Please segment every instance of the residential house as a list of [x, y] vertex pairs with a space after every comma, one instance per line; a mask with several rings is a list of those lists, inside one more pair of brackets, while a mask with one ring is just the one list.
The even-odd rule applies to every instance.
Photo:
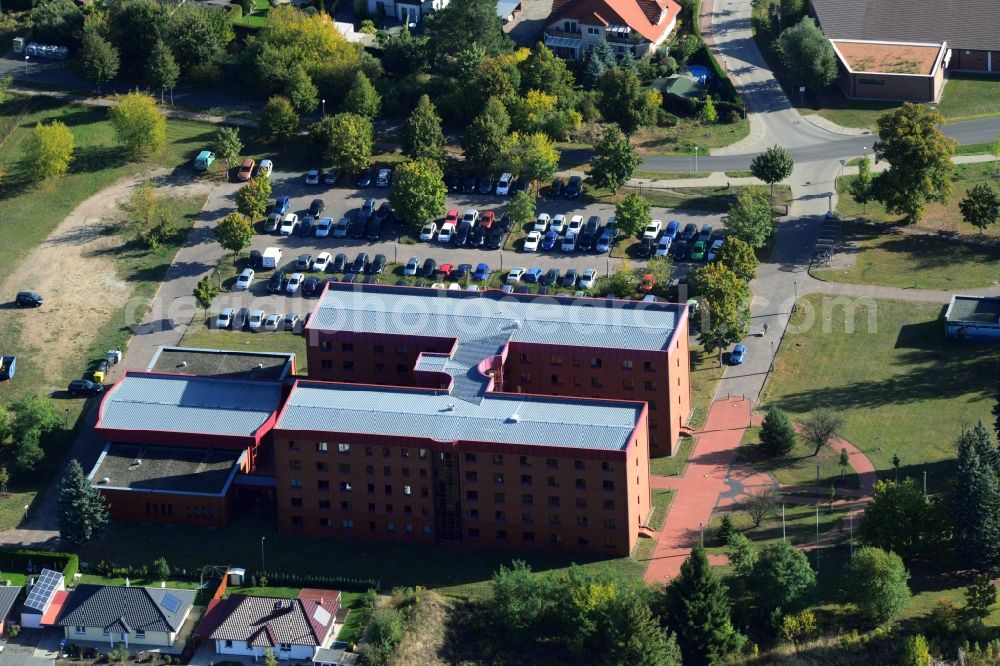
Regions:
[[654, 51], [662, 45], [673, 31], [681, 8], [674, 0], [554, 0], [552, 11], [545, 23], [544, 34], [544, 43], [561, 57], [580, 60], [595, 43], [605, 40], [619, 57], [630, 51], [635, 58]]
[[7, 626], [7, 622], [11, 615], [12, 610], [23, 589], [21, 586], [5, 586], [0, 588], [0, 635], [6, 635]]
[[189, 617], [196, 594], [195, 590], [180, 589], [89, 585], [85, 584], [79, 586], [69, 594], [57, 623], [64, 628], [66, 640], [103, 642], [113, 646], [118, 645], [169, 648], [173, 646], [183, 625]]
[[65, 579], [61, 572], [43, 568], [37, 579], [29, 585], [27, 597], [21, 609], [21, 626], [25, 628], [40, 628], [43, 624], [43, 619], [48, 620], [58, 611], [60, 598], [65, 596]]

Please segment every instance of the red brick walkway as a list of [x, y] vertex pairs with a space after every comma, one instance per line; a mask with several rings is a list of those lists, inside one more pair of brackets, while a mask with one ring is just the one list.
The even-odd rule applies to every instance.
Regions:
[[651, 482], [652, 487], [669, 487], [677, 490], [656, 546], [651, 556], [645, 576], [646, 582], [666, 582], [678, 574], [681, 565], [699, 538], [699, 526], [703, 524], [706, 529], [719, 496], [727, 490], [726, 478], [744, 432], [750, 421], [751, 409], [750, 401], [734, 397], [714, 402], [711, 407], [705, 425], [696, 442], [683, 478], [652, 477]]

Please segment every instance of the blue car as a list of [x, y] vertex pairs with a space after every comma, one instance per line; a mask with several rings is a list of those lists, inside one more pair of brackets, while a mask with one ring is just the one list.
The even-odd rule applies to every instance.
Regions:
[[739, 344], [734, 347], [729, 356], [729, 363], [732, 365], [738, 365], [743, 363], [746, 355], [746, 348], [744, 344]]
[[668, 221], [668, 223], [666, 228], [661, 237], [662, 238], [670, 238], [671, 241], [675, 240], [679, 231], [680, 225], [679, 221], [674, 220]]
[[290, 205], [290, 197], [286, 196], [278, 196], [275, 201], [274, 207], [272, 212], [282, 216], [288, 212]]
[[489, 267], [486, 263], [478, 263], [472, 276], [475, 281], [486, 281], [490, 279], [491, 275], [491, 271]]
[[550, 230], [545, 233], [541, 245], [541, 249], [546, 250], [552, 250], [555, 246], [558, 239], [558, 231]]

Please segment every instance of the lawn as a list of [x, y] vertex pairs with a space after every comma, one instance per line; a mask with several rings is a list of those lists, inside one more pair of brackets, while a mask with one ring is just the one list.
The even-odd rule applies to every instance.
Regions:
[[651, 489], [652, 509], [648, 521], [648, 525], [658, 532], [662, 529], [668, 512], [674, 496], [674, 491], [667, 489]]
[[[784, 510], [784, 535], [788, 542], [799, 547], [805, 547], [816, 543], [817, 510], [815, 505], [786, 504]], [[734, 526], [745, 533], [758, 547], [781, 541], [783, 537], [781, 508], [775, 514], [763, 520], [760, 526], [752, 528], [750, 518], [740, 511], [731, 512], [731, 516]], [[831, 510], [825, 503], [820, 506], [818, 516], [819, 532], [822, 543], [824, 534], [834, 532], [846, 542], [849, 537], [850, 529], [847, 518], [847, 511], [841, 507]], [[717, 512], [713, 515], [705, 534], [706, 547], [711, 546], [708, 552], [726, 553], [728, 549], [719, 545], [715, 536], [721, 521], [722, 514]], [[815, 564], [815, 558], [810, 556], [811, 561]]]
[[650, 474], [660, 476], [680, 476], [685, 468], [687, 464], [693, 448], [694, 438], [690, 437], [679, 437], [678, 449], [673, 456], [656, 457], [650, 459]]
[[737, 455], [738, 462], [752, 465], [756, 470], [771, 473], [781, 485], [816, 487], [824, 489], [824, 497], [828, 496], [825, 491], [832, 485], [838, 488], [848, 488], [855, 489], [859, 487], [858, 477], [849, 467], [845, 469], [840, 467], [840, 452], [832, 447], [825, 447], [815, 454], [815, 449], [799, 440], [791, 452], [785, 456], [773, 457], [764, 454], [759, 447], [759, 427], [753, 427], [746, 430]]
[[681, 118], [674, 127], [652, 127], [639, 130], [632, 138], [640, 154], [654, 155], [659, 154], [671, 154], [694, 155], [697, 146], [699, 155], [708, 157], [711, 149], [730, 145], [746, 137], [749, 133], [749, 124], [747, 120], [740, 120], [734, 123], [719, 123], [708, 125], [691, 118]]
[[694, 344], [691, 348], [691, 357], [690, 380], [692, 413], [687, 425], [697, 430], [703, 425], [718, 386], [718, 382], [723, 378], [724, 368], [719, 366], [717, 354], [707, 354], [700, 345]]
[[[955, 453], [955, 442], [962, 429], [982, 419], [992, 423], [990, 411], [995, 399], [997, 365], [1000, 361], [1000, 346], [956, 344], [943, 339], [942, 305], [884, 300], [857, 300], [812, 295], [802, 299], [791, 321], [763, 395], [762, 406], [778, 405], [796, 419], [821, 405], [833, 407], [845, 417], [840, 434], [872, 458], [876, 469], [888, 474], [894, 454], [901, 459], [900, 475], [918, 477], [926, 470], [930, 489], [941, 489], [947, 484]], [[846, 306], [855, 306], [850, 317]]]
[[637, 170], [632, 175], [633, 178], [654, 180], [669, 179], [695, 179], [706, 178], [712, 175], [708, 172], [670, 172], [648, 171]]
[[[647, 199], [654, 208], [679, 208], [693, 210], [724, 212], [734, 203], [738, 195], [750, 187], [745, 185], [724, 186], [681, 187], [666, 189], [623, 187], [616, 193], [600, 188], [594, 188], [585, 192], [584, 197], [591, 202], [613, 204], [619, 203], [628, 193], [637, 193]], [[780, 184], [775, 186], [772, 200], [775, 206], [782, 207], [788, 205], [792, 200], [791, 188], [786, 185]]]

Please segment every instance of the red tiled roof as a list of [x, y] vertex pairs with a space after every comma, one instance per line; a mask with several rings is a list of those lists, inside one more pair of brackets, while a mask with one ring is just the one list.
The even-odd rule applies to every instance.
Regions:
[[596, 25], [625, 24], [651, 42], [659, 41], [670, 27], [674, 19], [680, 13], [680, 6], [673, 0], [555, 0], [549, 19], [549, 23], [568, 18], [577, 20], [584, 24]]

